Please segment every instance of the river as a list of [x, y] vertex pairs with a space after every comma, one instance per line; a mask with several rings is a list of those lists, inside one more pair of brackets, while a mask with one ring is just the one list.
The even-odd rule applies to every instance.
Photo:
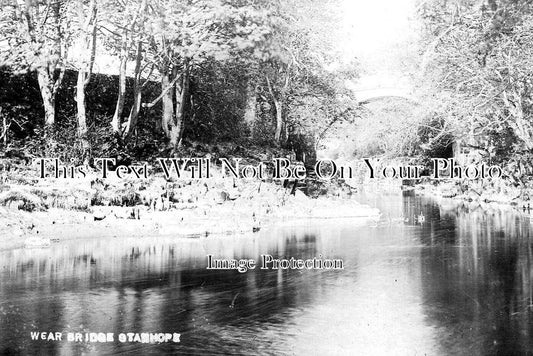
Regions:
[[[133, 354], [152, 355], [171, 354], [406, 355], [516, 355], [533, 353], [532, 231], [529, 218], [518, 212], [499, 210], [486, 211], [472, 206], [442, 206], [430, 199], [393, 193], [365, 194], [359, 197], [384, 212], [379, 223], [348, 220], [320, 220], [298, 226], [274, 226], [254, 234], [183, 239], [93, 239], [61, 242], [46, 249], [19, 249], [0, 252], [0, 354], [59, 355], [86, 354]], [[344, 270], [251, 270], [245, 272], [206, 269], [206, 254], [227, 258], [256, 258], [265, 253], [281, 257], [312, 258], [320, 255], [344, 260]], [[180, 333], [180, 343], [148, 344], [116, 341], [118, 333]], [[67, 342], [68, 332], [83, 334], [93, 332], [114, 333], [115, 341], [106, 343]], [[62, 332], [62, 341], [32, 340], [31, 331]], [[423, 214], [425, 222], [416, 217]]]

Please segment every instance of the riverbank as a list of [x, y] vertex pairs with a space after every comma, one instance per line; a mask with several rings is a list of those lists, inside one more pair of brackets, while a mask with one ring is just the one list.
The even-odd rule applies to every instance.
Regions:
[[379, 210], [357, 202], [348, 195], [341, 197], [326, 194], [316, 199], [309, 198], [298, 189], [294, 193], [273, 181], [221, 179], [197, 180], [166, 180], [160, 174], [146, 180], [129, 180], [97, 179], [91, 175], [82, 179], [38, 179], [29, 172], [11, 173], [0, 189], [0, 249], [16, 248], [29, 244], [38, 246], [41, 242], [100, 237], [106, 238], [164, 236], [182, 237], [255, 232], [271, 224], [290, 223], [295, 220], [346, 218], [379, 218]]
[[433, 198], [439, 201], [446, 200], [451, 201], [473, 203], [483, 206], [490, 207], [503, 206], [511, 208], [523, 210], [529, 206], [533, 208], [530, 198], [533, 194], [532, 190], [525, 187], [516, 187], [503, 180], [479, 181], [442, 181], [430, 183], [424, 183], [418, 184], [412, 187], [403, 187], [407, 189], [413, 189], [417, 194]]

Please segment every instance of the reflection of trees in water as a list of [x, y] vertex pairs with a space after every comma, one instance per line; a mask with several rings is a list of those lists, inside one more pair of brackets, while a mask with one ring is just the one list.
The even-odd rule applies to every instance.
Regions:
[[[316, 287], [322, 277], [320, 271], [267, 271], [256, 269], [243, 274], [233, 271], [206, 271], [206, 254], [210, 253], [221, 258], [259, 258], [260, 253], [269, 253], [277, 257], [314, 257], [317, 253], [317, 245], [332, 250], [327, 243], [320, 242], [316, 234], [296, 231], [285, 234], [275, 230], [276, 236], [244, 236], [183, 240], [131, 240], [88, 241], [54, 246], [49, 250], [15, 251], [4, 252], [2, 264], [5, 268], [0, 287], [0, 299], [15, 304], [19, 309], [0, 325], [0, 345], [15, 345], [25, 339], [25, 352], [44, 345], [30, 342], [24, 333], [36, 329], [43, 330], [81, 332], [182, 332], [187, 334], [179, 349], [193, 352], [208, 347], [219, 348], [220, 339], [231, 336], [226, 331], [239, 328], [240, 333], [251, 329], [250, 339], [257, 336], [262, 324], [274, 325], [285, 322], [285, 318], [293, 310], [313, 300], [317, 293]], [[90, 345], [76, 345], [78, 351], [107, 350], [108, 345]], [[118, 351], [125, 352], [137, 349], [143, 345], [126, 344], [118, 346]], [[55, 353], [54, 347], [67, 347], [61, 343], [44, 344], [48, 352]], [[243, 350], [242, 346], [226, 343], [227, 352]], [[161, 352], [174, 347], [167, 345], [156, 349]]]
[[[40, 330], [58, 330], [54, 326], [61, 311], [62, 307], [62, 303], [60, 299], [50, 298], [41, 298], [42, 294], [49, 292], [49, 288], [45, 285], [44, 287], [27, 293], [17, 288], [9, 289], [7, 293], [0, 293], [0, 355], [20, 355], [24, 344], [28, 345], [31, 331]], [[48, 343], [46, 351], [50, 355], [59, 354], [60, 343]], [[30, 354], [26, 352], [22, 354]]]
[[410, 225], [421, 225], [417, 218], [421, 215], [423, 215], [428, 223], [440, 220], [440, 211], [436, 205], [429, 200], [421, 199], [419, 197], [412, 195], [404, 196], [403, 201], [403, 207], [404, 217], [408, 219], [407, 223]]
[[496, 210], [485, 210], [470, 204], [463, 204], [452, 210], [442, 210], [441, 220], [422, 227], [422, 240], [431, 247], [422, 249], [423, 284], [426, 309], [430, 319], [444, 328], [442, 342], [446, 350], [463, 350], [467, 347], [475, 346], [474, 354], [503, 354], [507, 355], [526, 354], [533, 349], [533, 332], [530, 317], [532, 302], [532, 284], [531, 273], [532, 253], [530, 240], [531, 230], [529, 221], [516, 212]]

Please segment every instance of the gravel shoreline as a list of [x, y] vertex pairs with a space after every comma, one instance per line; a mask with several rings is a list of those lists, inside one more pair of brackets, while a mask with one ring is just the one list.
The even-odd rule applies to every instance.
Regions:
[[[62, 184], [46, 182], [24, 185], [12, 184], [4, 188], [0, 196], [4, 203], [0, 208], [0, 250], [23, 247], [25, 243], [39, 248], [41, 242], [45, 247], [47, 241], [57, 242], [74, 239], [166, 236], [179, 237], [202, 236], [237, 233], [252, 233], [270, 225], [289, 224], [319, 219], [378, 219], [380, 214], [379, 210], [359, 203], [352, 198], [327, 195], [316, 199], [309, 198], [299, 190], [293, 195], [279, 184], [253, 181], [229, 182], [166, 182], [160, 179], [144, 182], [141, 187], [137, 182], [97, 182], [89, 179], [85, 182], [66, 182]], [[119, 205], [124, 197], [131, 200]]]

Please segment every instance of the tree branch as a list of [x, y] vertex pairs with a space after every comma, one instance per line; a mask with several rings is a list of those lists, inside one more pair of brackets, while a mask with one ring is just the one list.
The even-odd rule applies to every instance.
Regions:
[[142, 107], [147, 108], [151, 108], [157, 104], [167, 93], [170, 90], [174, 87], [176, 83], [180, 78], [180, 76], [176, 76], [168, 86], [162, 92], [155, 100], [150, 103], [144, 103], [143, 102]]

